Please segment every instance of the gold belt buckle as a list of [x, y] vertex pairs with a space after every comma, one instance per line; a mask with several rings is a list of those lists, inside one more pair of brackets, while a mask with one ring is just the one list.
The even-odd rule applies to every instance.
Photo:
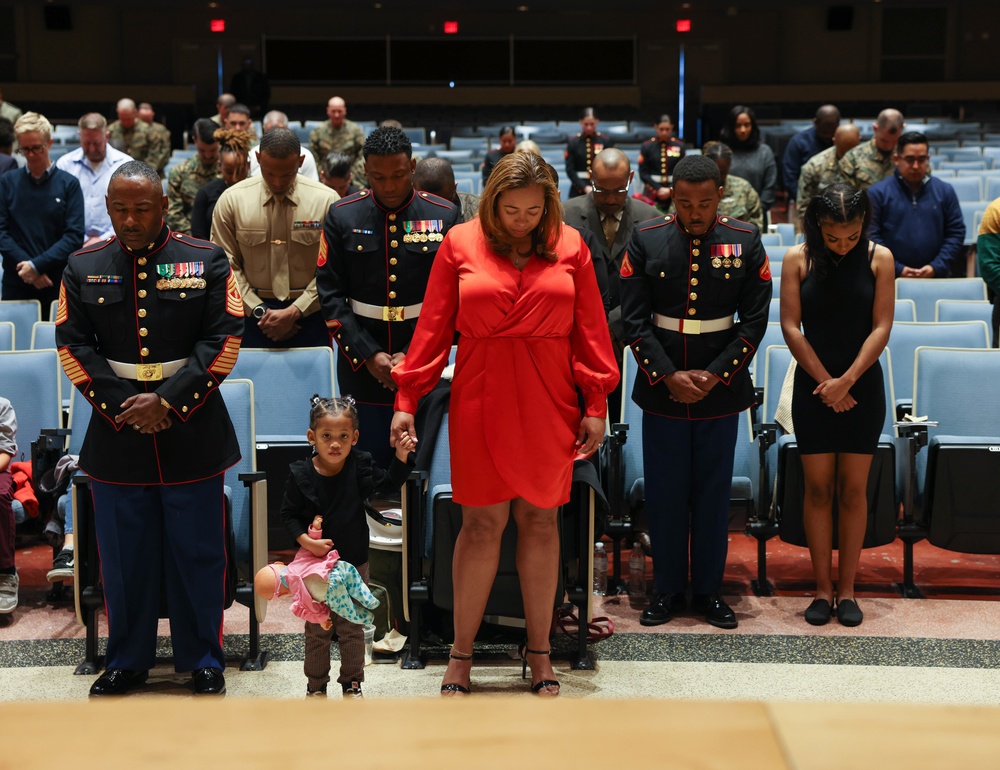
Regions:
[[400, 321], [404, 320], [404, 306], [385, 306], [382, 308], [383, 312], [383, 321]]
[[139, 381], [160, 381], [163, 379], [161, 363], [144, 363], [142, 364], [136, 364], [136, 379]]
[[681, 328], [682, 333], [687, 334], [698, 335], [702, 333], [701, 328], [702, 321], [698, 319], [686, 320], [688, 319], [682, 319]]

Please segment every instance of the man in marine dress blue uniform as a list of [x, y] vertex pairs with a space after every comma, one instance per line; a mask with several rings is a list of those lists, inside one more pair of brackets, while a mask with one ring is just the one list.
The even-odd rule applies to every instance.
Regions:
[[214, 244], [170, 231], [162, 221], [167, 204], [157, 172], [145, 163], [132, 160], [116, 169], [108, 186], [107, 207], [116, 236], [71, 256], [64, 274], [56, 320], [56, 338], [61, 363], [71, 382], [92, 405], [93, 412], [80, 454], [79, 466], [91, 477], [95, 520], [109, 630], [104, 673], [92, 685], [90, 695], [119, 695], [142, 684], [155, 661], [162, 574], [169, 615], [175, 670], [192, 672], [196, 694], [224, 693], [222, 634], [226, 564], [223, 473], [240, 458], [236, 436], [218, 386], [236, 363], [243, 326], [243, 304], [224, 251]]
[[687, 156], [675, 166], [673, 200], [678, 213], [636, 224], [620, 273], [622, 315], [627, 341], [638, 363], [632, 398], [643, 410], [643, 450], [646, 504], [653, 555], [655, 598], [639, 619], [643, 625], [661, 625], [683, 608], [688, 585], [689, 557], [693, 608], [718, 628], [736, 628], [736, 615], [720, 596], [727, 551], [729, 497], [739, 416], [755, 401], [748, 368], [765, 330], [772, 288], [769, 267], [757, 226], [717, 214], [723, 192], [718, 166], [705, 156]]
[[411, 180], [415, 166], [410, 142], [401, 129], [381, 126], [366, 138], [363, 151], [370, 190], [363, 190], [335, 203], [327, 214], [315, 277], [326, 324], [339, 349], [337, 376], [340, 393], [355, 397], [362, 429], [358, 447], [372, 454], [377, 465], [388, 468], [393, 452], [388, 440], [396, 387], [389, 370], [404, 357], [418, 319], [434, 257], [446, 231], [460, 220], [455, 205], [429, 193], [416, 191]]

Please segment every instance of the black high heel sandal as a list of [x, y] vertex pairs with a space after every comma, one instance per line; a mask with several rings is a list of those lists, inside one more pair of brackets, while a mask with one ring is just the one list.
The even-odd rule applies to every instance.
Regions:
[[[522, 680], [526, 679], [528, 666], [527, 659], [527, 654], [551, 656], [551, 648], [546, 650], [533, 650], [524, 645], [520, 648], [522, 663]], [[531, 686], [531, 692], [537, 695], [542, 695], [543, 690], [550, 687], [561, 688], [560, 684], [557, 680], [543, 679]], [[543, 695], [550, 697], [554, 697], [559, 694], [558, 690], [555, 692], [547, 692]]]
[[[440, 690], [442, 694], [455, 694], [451, 697], [462, 695], [469, 695], [471, 692], [470, 688], [456, 683], [450, 683], [442, 685]], [[450, 659], [464, 661], [473, 660], [473, 654], [468, 654], [460, 652], [452, 648], [449, 655]]]

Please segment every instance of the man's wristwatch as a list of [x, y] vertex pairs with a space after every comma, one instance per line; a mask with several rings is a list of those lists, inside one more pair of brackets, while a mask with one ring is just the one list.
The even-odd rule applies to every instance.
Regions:
[[266, 305], [262, 303], [252, 309], [251, 313], [252, 317], [258, 320], [262, 319], [268, 309]]

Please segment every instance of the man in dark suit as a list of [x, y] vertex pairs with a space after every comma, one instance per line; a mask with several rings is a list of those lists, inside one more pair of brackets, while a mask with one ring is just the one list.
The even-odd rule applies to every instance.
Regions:
[[[624, 328], [622, 323], [619, 290], [621, 262], [634, 225], [642, 221], [663, 216], [656, 208], [631, 197], [628, 193], [634, 174], [627, 156], [621, 150], [610, 148], [604, 150], [593, 159], [591, 179], [592, 190], [589, 194], [571, 199], [564, 204], [564, 221], [569, 225], [593, 232], [603, 247], [601, 253], [593, 254], [595, 269], [606, 271], [610, 306], [609, 325], [619, 367], [624, 343]], [[609, 398], [610, 415], [620, 415], [621, 391], [620, 384]]]

